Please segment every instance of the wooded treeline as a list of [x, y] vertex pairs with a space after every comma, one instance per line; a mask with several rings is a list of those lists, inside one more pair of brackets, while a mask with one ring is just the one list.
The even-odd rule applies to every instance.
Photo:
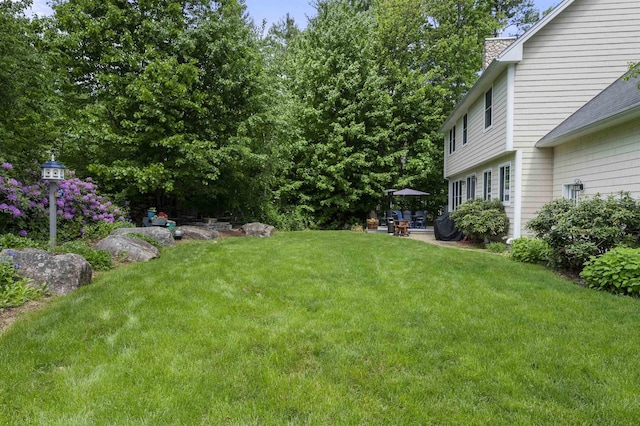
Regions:
[[203, 1], [165, 0], [53, 0], [54, 17], [27, 18], [28, 1], [1, 0], [0, 11], [0, 159], [23, 169], [45, 162], [48, 151], [79, 176], [92, 176], [104, 191], [141, 209], [153, 205], [175, 214], [192, 211], [211, 216], [225, 211], [242, 212], [246, 220], [261, 220], [289, 230], [305, 227], [335, 228], [362, 221], [379, 204], [386, 188], [412, 187], [430, 192], [426, 207], [433, 212], [446, 203], [446, 187], [442, 176], [443, 142], [436, 129], [476, 79], [480, 69], [483, 40], [512, 24], [523, 26], [537, 18], [529, 0], [317, 0], [316, 13], [303, 31], [289, 16], [267, 30], [252, 22], [242, 0]]

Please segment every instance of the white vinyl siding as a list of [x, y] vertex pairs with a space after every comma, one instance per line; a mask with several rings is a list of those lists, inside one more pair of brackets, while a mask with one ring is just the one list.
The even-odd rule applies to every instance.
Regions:
[[[507, 73], [503, 72], [493, 84], [493, 124], [490, 130], [484, 130], [484, 96], [480, 96], [472, 105], [466, 114], [467, 118], [467, 135], [468, 142], [466, 146], [453, 156], [445, 155], [445, 167], [446, 173], [445, 177], [449, 178], [470, 169], [480, 163], [487, 162], [504, 155], [506, 147], [506, 110], [507, 88]], [[464, 120], [462, 116], [456, 123], [456, 127], [462, 127]]]
[[621, 191], [629, 192], [636, 199], [640, 198], [640, 120], [636, 120], [608, 129], [559, 146], [555, 148], [554, 177], [553, 182], [554, 198], [562, 197], [563, 184], [570, 183], [578, 179], [582, 181], [585, 190], [579, 196], [592, 196], [599, 193], [604, 196]]

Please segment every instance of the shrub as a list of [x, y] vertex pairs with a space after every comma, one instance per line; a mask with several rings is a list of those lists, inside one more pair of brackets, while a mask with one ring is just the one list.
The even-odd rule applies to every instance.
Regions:
[[48, 243], [44, 241], [35, 241], [27, 237], [23, 237], [12, 234], [0, 234], [0, 249], [7, 248], [15, 249], [32, 248], [44, 249], [45, 251], [48, 247]]
[[467, 201], [458, 207], [450, 216], [455, 223], [456, 227], [461, 230], [464, 234], [475, 242], [483, 242], [487, 240], [496, 241], [507, 234], [509, 222], [505, 211], [504, 206], [500, 200], [471, 200]]
[[548, 262], [550, 253], [551, 251], [549, 245], [543, 240], [534, 238], [522, 237], [512, 241], [511, 245], [510, 256], [514, 260], [525, 263], [544, 263]]
[[[29, 236], [35, 239], [47, 239], [49, 228], [48, 224], [49, 190], [47, 184], [41, 180], [38, 171], [28, 170], [21, 174], [8, 163], [3, 163], [0, 167], [0, 228], [20, 236]], [[84, 233], [86, 225], [101, 222], [108, 222], [125, 221], [128, 215], [124, 208], [117, 206], [107, 198], [98, 194], [97, 187], [89, 177], [84, 181], [74, 177], [72, 172], [68, 172], [68, 179], [63, 180], [58, 183], [60, 196], [56, 200], [58, 219], [58, 236], [61, 241], [76, 239]]]
[[94, 270], [107, 270], [113, 268], [113, 261], [110, 253], [103, 250], [94, 249], [85, 243], [78, 241], [72, 241], [64, 243], [56, 248], [55, 251], [61, 253], [72, 253], [77, 254], [85, 258], [91, 265]]
[[40, 288], [31, 287], [27, 279], [18, 275], [17, 271], [20, 266], [14, 263], [10, 250], [7, 250], [0, 258], [0, 313], [4, 308], [20, 306], [31, 300], [37, 300], [47, 293], [45, 285]]
[[583, 280], [589, 287], [607, 291], [618, 294], [640, 295], [640, 249], [617, 247], [600, 256], [593, 256], [586, 262], [583, 270], [580, 275]]
[[493, 242], [486, 245], [486, 249], [491, 252], [496, 253], [504, 253], [506, 250], [506, 245], [505, 243], [497, 242]]
[[132, 223], [125, 221], [121, 221], [109, 222], [102, 221], [86, 225], [84, 228], [84, 232], [82, 235], [82, 239], [86, 241], [93, 242], [103, 239], [110, 235], [114, 229], [135, 227]]
[[158, 249], [160, 252], [164, 249], [163, 245], [158, 241], [150, 236], [138, 233], [132, 232], [125, 235], [128, 237], [136, 238], [140, 240], [144, 241], [152, 245]]
[[640, 207], [635, 200], [630, 197], [628, 193], [620, 193], [603, 199], [598, 195], [592, 198], [585, 199], [576, 205], [565, 199], [559, 199], [547, 204], [538, 212], [537, 216], [528, 223], [528, 228], [533, 231], [537, 237], [546, 241], [551, 248], [550, 262], [552, 266], [574, 270], [581, 270], [585, 261], [592, 256], [596, 256], [604, 253], [616, 246], [621, 245], [637, 246], [640, 235]]

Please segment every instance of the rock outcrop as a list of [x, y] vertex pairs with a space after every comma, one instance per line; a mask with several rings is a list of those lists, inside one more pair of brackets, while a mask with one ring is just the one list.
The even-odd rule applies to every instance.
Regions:
[[275, 229], [273, 226], [255, 222], [254, 223], [250, 223], [243, 225], [240, 229], [241, 232], [248, 236], [265, 237], [270, 237], [274, 235]]
[[120, 228], [115, 230], [111, 232], [111, 235], [124, 235], [130, 233], [135, 233], [143, 235], [152, 238], [164, 246], [175, 246], [175, 241], [169, 229], [162, 227], [152, 226], [150, 227], [124, 228]]
[[183, 239], [202, 240], [208, 240], [215, 239], [220, 237], [219, 231], [213, 229], [209, 229], [204, 227], [194, 226], [180, 226], [175, 229], [183, 231], [182, 237]]
[[44, 250], [28, 248], [23, 250], [4, 250], [0, 253], [1, 257], [11, 256], [18, 267], [18, 274], [31, 280], [30, 284], [36, 287], [41, 287], [44, 282], [52, 294], [59, 295], [64, 295], [69, 293], [81, 286], [90, 284], [92, 279], [92, 268], [88, 261], [78, 254], [59, 254], [55, 255]]
[[126, 262], [140, 262], [147, 261], [159, 257], [159, 250], [151, 244], [138, 238], [131, 236], [123, 235], [111, 235], [95, 244], [94, 248], [107, 251], [115, 258], [121, 259]]

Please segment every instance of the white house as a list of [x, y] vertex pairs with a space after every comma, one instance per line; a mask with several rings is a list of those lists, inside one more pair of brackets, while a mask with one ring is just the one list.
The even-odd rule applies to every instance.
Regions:
[[602, 194], [624, 190], [640, 197], [640, 111], [637, 82], [620, 79], [626, 72], [630, 62], [640, 60], [640, 0], [565, 0], [518, 39], [489, 39], [501, 49], [440, 129], [445, 136], [444, 176], [449, 182], [449, 209], [453, 210], [464, 201], [475, 198], [499, 198], [504, 204], [510, 220], [510, 237], [518, 237], [527, 233], [526, 224], [543, 205], [555, 197]]

